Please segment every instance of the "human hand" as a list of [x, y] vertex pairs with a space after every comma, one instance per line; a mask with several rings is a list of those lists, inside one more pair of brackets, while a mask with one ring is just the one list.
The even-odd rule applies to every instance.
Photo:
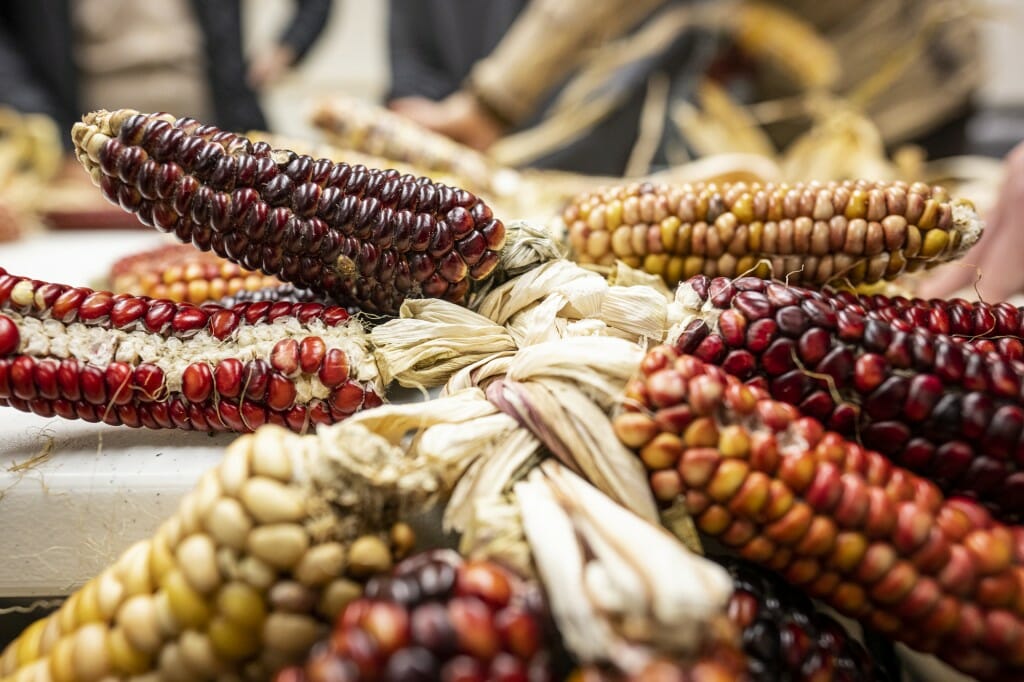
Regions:
[[406, 97], [393, 100], [387, 105], [391, 110], [409, 119], [426, 128], [444, 135], [471, 148], [482, 151], [487, 149], [504, 135], [504, 126], [481, 106], [476, 98], [464, 91], [459, 91], [440, 101], [436, 101], [421, 97]]
[[247, 75], [247, 82], [254, 90], [260, 90], [278, 81], [290, 68], [295, 60], [295, 51], [287, 45], [276, 45], [269, 49], [260, 52], [250, 63]]
[[932, 276], [924, 280], [918, 288], [917, 294], [923, 298], [946, 297], [965, 287], [975, 285], [983, 300], [995, 302], [1002, 301], [1024, 289], [1024, 141], [1015, 147], [1006, 158], [1004, 179], [994, 207], [988, 216], [986, 229], [980, 241], [960, 261], [937, 268]]

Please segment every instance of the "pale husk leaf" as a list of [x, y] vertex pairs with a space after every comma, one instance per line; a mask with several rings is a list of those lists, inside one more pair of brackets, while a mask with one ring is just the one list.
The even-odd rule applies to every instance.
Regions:
[[486, 457], [480, 457], [473, 463], [457, 483], [445, 509], [444, 526], [446, 530], [465, 531], [475, 523], [481, 512], [485, 512], [489, 504], [496, 504], [505, 497], [517, 480], [536, 464], [542, 454], [543, 444], [527, 430], [517, 425], [516, 429], [507, 433], [506, 437], [489, 452]]
[[514, 487], [525, 531], [537, 570], [544, 583], [555, 620], [568, 648], [584, 663], [611, 661], [627, 673], [637, 673], [650, 659], [653, 651], [684, 656], [698, 651], [710, 622], [724, 612], [733, 584], [724, 568], [690, 552], [662, 529], [619, 506], [583, 480], [554, 462], [548, 462]]
[[466, 308], [438, 299], [409, 299], [400, 308], [401, 317], [374, 328], [370, 334], [382, 378], [387, 384], [396, 379], [402, 386], [429, 387], [442, 385], [452, 373], [483, 358], [516, 349], [515, 342], [504, 327]]
[[569, 382], [551, 378], [538, 378], [527, 382], [499, 380], [488, 387], [487, 396], [504, 411], [514, 415], [531, 432], [564, 464], [582, 475], [604, 493], [639, 516], [650, 521], [657, 521], [657, 508], [648, 484], [646, 472], [640, 460], [623, 446], [616, 437], [606, 412], [577, 386]]
[[496, 324], [504, 324], [515, 314], [555, 293], [561, 294], [567, 300], [561, 315], [572, 318], [596, 317], [600, 310], [601, 301], [608, 284], [599, 274], [586, 270], [568, 260], [558, 260], [545, 263], [495, 288], [478, 302], [476, 311]]

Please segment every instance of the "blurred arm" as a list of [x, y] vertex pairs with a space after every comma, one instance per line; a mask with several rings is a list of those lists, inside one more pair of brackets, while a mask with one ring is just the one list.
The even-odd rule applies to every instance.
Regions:
[[329, 18], [332, 6], [332, 0], [297, 0], [297, 8], [291, 21], [278, 41], [279, 45], [289, 48], [293, 55], [293, 63], [297, 62], [303, 58], [321, 34]]
[[493, 52], [475, 65], [467, 81], [467, 88], [493, 116], [510, 125], [518, 124], [533, 114], [545, 96], [587, 57], [587, 51], [610, 39], [623, 35], [669, 0], [532, 0]]
[[423, 97], [433, 100], [440, 100], [458, 87], [459, 81], [441, 67], [438, 54], [433, 40], [424, 29], [431, 24], [427, 17], [431, 5], [420, 0], [391, 0], [388, 16], [388, 44], [391, 80], [387, 102], [409, 97]]

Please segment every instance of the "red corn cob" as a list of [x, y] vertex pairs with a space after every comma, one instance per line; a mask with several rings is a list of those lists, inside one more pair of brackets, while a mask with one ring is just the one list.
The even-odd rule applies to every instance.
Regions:
[[982, 501], [1000, 518], [1012, 522], [1024, 514], [1024, 410], [1022, 372], [1019, 363], [991, 354], [974, 353], [949, 337], [921, 329], [902, 331], [885, 322], [866, 316], [822, 293], [746, 277], [735, 280], [694, 278], [686, 282], [707, 310], [688, 325], [676, 344], [680, 350], [767, 388], [774, 398], [799, 406], [802, 412], [847, 436], [857, 435], [866, 446], [881, 452], [900, 464], [935, 481], [944, 491], [969, 495]]
[[350, 603], [340, 615], [329, 640], [316, 645], [304, 666], [287, 669], [277, 675], [277, 682], [323, 682], [369, 680], [419, 681], [438, 680], [554, 680], [553, 656], [559, 651], [551, 630], [540, 590], [497, 565], [486, 561], [465, 561], [452, 551], [431, 551], [400, 562], [390, 576], [373, 578], [367, 585], [362, 598]]
[[396, 313], [402, 300], [410, 296], [441, 297], [454, 302], [465, 301], [472, 281], [484, 279], [493, 271], [505, 239], [505, 229], [483, 202], [467, 191], [433, 183], [428, 179], [302, 156], [185, 119], [125, 111], [89, 113], [73, 130], [78, 156], [106, 197], [151, 226], [252, 269], [315, 291], [344, 305], [356, 305], [372, 312]]
[[343, 308], [311, 303], [252, 303], [229, 309], [212, 305], [205, 307], [41, 282], [12, 275], [0, 268], [0, 403], [35, 414], [137, 427], [246, 432], [270, 422], [301, 432], [315, 424], [336, 422], [362, 408], [381, 404], [379, 382], [359, 325]]
[[928, 300], [897, 297], [855, 295], [845, 291], [826, 291], [843, 306], [864, 316], [891, 323], [894, 329], [905, 332], [921, 328], [937, 334], [945, 334], [979, 352], [994, 352], [1007, 359], [1016, 360], [1024, 359], [1024, 316], [1020, 308], [1007, 302], [993, 304], [955, 299], [950, 300], [932, 299]]
[[128, 256], [116, 261], [111, 268], [110, 279], [114, 292], [200, 304], [243, 292], [257, 290], [282, 284], [275, 278], [248, 271], [209, 252], [198, 251], [190, 245], [171, 244]]
[[682, 495], [700, 530], [750, 560], [782, 573], [786, 580], [840, 611], [914, 647], [938, 655], [966, 673], [988, 680], [1024, 679], [1024, 530], [999, 524], [977, 502], [946, 497], [931, 483], [891, 464], [884, 457], [823, 428], [819, 421], [710, 365], [663, 345], [649, 353], [641, 365], [641, 375], [627, 386], [626, 411], [615, 419], [615, 431], [626, 445], [636, 450], [650, 472], [650, 483], [657, 498], [666, 504]]

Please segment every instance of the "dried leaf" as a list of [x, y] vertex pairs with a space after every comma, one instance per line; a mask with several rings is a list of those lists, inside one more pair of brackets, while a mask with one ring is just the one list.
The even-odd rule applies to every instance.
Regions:
[[732, 591], [732, 581], [722, 567], [692, 553], [661, 528], [620, 507], [583, 480], [552, 461], [547, 463], [514, 488], [527, 538], [557, 624], [569, 649], [584, 663], [612, 662], [627, 673], [637, 673], [657, 652], [685, 656], [698, 651], [710, 623], [723, 613]]
[[387, 384], [396, 379], [402, 386], [429, 387], [441, 385], [456, 371], [483, 358], [515, 350], [516, 344], [505, 328], [466, 308], [438, 299], [411, 299], [402, 304], [401, 317], [374, 328], [370, 335], [382, 378]]
[[487, 392], [489, 399], [507, 413], [512, 414], [564, 464], [583, 476], [611, 498], [645, 519], [655, 522], [658, 517], [657, 508], [648, 484], [646, 471], [638, 459], [618, 441], [606, 412], [574, 384], [556, 379], [544, 378], [522, 383], [503, 379], [490, 385]]

